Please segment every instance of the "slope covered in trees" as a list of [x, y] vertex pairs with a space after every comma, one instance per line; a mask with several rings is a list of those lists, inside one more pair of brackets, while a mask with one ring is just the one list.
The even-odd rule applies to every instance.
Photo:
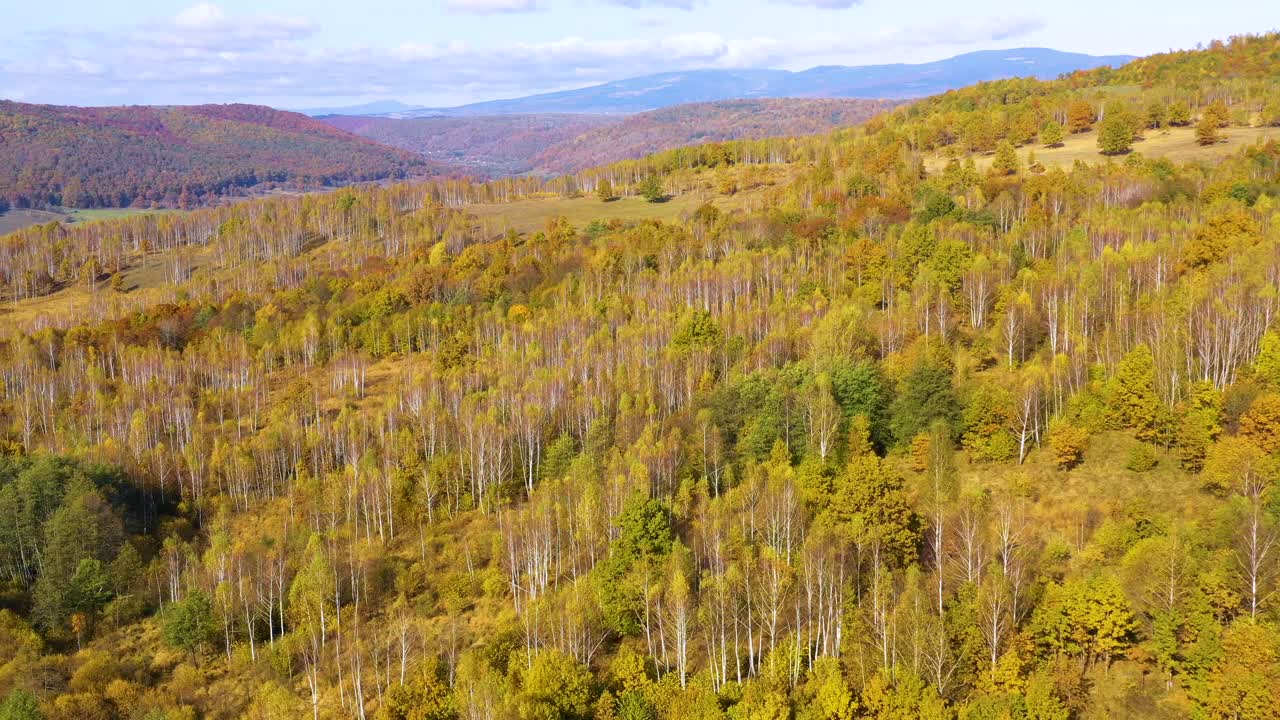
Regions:
[[173, 107], [112, 107], [88, 108], [36, 105], [0, 101], [0, 198], [7, 207], [194, 207], [227, 196], [270, 188], [309, 189], [350, 182], [393, 179], [430, 174], [441, 169], [405, 152], [377, 145], [299, 114], [250, 105], [216, 105]]
[[626, 159], [638, 158], [678, 147], [740, 139], [808, 135], [856, 125], [897, 105], [894, 101], [777, 99], [729, 101], [683, 105], [630, 115], [550, 114], [400, 119], [370, 117], [336, 116], [321, 118], [324, 122], [382, 143], [416, 152], [431, 160], [454, 164], [479, 174], [513, 175], [531, 172], [546, 176], [575, 172]]
[[[1053, 82], [991, 83], [901, 109], [878, 121], [824, 138], [734, 142], [677, 150], [551, 181], [447, 182], [360, 189], [13, 235], [2, 241], [4, 462], [0, 464], [0, 710], [19, 717], [708, 718], [1273, 718], [1280, 698], [1280, 294], [1280, 143], [1257, 143], [1209, 163], [1110, 154], [1056, 170], [994, 160], [986, 172], [961, 159], [973, 137], [927, 131], [988, 123], [1012, 147], [1017, 119], [1093, 126], [1092, 114], [1160, 109], [1206, 127], [1262, 123], [1279, 75], [1264, 61], [1280, 39], [1268, 34], [1174, 58], [1152, 83], [1112, 85], [1100, 74]], [[785, 180], [730, 213], [711, 203], [668, 221], [571, 223], [551, 216], [541, 231], [490, 233], [467, 204], [596, 191], [731, 194], [767, 165]], [[93, 311], [18, 320], [24, 308], [76, 293], [93, 298]], [[1218, 57], [1244, 58], [1231, 76], [1200, 73]], [[950, 152], [958, 159], [930, 172], [928, 156]], [[112, 277], [151, 277], [137, 290]]]
[[615, 124], [604, 125], [547, 148], [534, 159], [533, 166], [545, 174], [573, 172], [607, 163], [644, 156], [681, 146], [742, 139], [806, 135], [830, 132], [837, 128], [854, 126], [894, 107], [897, 102], [872, 100], [833, 100], [773, 99], [769, 100], [743, 100], [681, 105], [633, 115]]
[[489, 176], [516, 175], [537, 169], [534, 159], [547, 148], [572, 139], [594, 128], [621, 122], [620, 116], [576, 114], [535, 114], [470, 117], [433, 117], [406, 119], [338, 115], [319, 118], [325, 123], [384, 144], [417, 153], [429, 159], [460, 166], [476, 174]]

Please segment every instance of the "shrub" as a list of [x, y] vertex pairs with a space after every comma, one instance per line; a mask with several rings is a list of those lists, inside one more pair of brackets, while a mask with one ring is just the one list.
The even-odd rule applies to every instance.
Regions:
[[1125, 467], [1129, 470], [1135, 472], [1147, 472], [1155, 468], [1158, 464], [1158, 460], [1152, 448], [1145, 444], [1140, 444], [1132, 449], [1129, 454]]

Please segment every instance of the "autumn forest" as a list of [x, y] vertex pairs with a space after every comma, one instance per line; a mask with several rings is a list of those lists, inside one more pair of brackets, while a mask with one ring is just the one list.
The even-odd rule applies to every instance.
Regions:
[[[997, 80], [900, 105], [830, 134], [703, 143], [550, 177], [381, 183], [94, 222], [35, 225], [0, 239], [0, 719], [358, 718], [362, 720], [880, 720], [1275, 719], [1280, 693], [1280, 34], [1244, 36], [1050, 80]], [[356, 145], [376, 177], [394, 178], [414, 160]], [[184, 193], [163, 173], [143, 194]], [[79, 190], [106, 198], [112, 179]]]

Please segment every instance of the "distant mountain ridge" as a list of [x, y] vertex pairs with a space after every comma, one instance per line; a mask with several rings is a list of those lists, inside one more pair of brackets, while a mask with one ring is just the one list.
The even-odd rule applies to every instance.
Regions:
[[325, 107], [302, 109], [293, 111], [313, 117], [317, 117], [329, 115], [370, 116], [417, 110], [419, 107], [392, 100], [381, 100], [356, 105], [332, 107]]
[[[1040, 48], [1017, 48], [972, 52], [937, 61], [917, 64], [902, 63], [860, 66], [821, 66], [798, 72], [769, 69], [727, 70], [709, 69], [646, 75], [579, 89], [470, 104], [451, 108], [401, 108], [389, 111], [363, 112], [357, 108], [345, 108], [341, 114], [373, 114], [396, 118], [545, 113], [632, 114], [676, 105], [738, 99], [826, 98], [906, 99], [927, 96], [989, 80], [1030, 76], [1045, 79], [1105, 65], [1119, 66], [1136, 58], [1128, 55], [1099, 56]], [[334, 113], [307, 111], [318, 115]]]
[[[1036, 48], [974, 52], [935, 62], [854, 67], [829, 66], [794, 72], [779, 70], [706, 70], [657, 74], [568, 91], [440, 109], [413, 108], [388, 100], [345, 109], [365, 118], [435, 118], [441, 122], [399, 127], [329, 118], [323, 121], [298, 113], [250, 105], [70, 107], [0, 101], [0, 207], [186, 207], [219, 202], [221, 198], [278, 189], [305, 190], [348, 183], [430, 175], [556, 173], [682, 145], [744, 137], [804, 134], [855, 124], [884, 109], [871, 103], [932, 95], [983, 81], [1019, 76], [1054, 77], [1084, 69], [1125, 63], [1129, 56], [1094, 56]], [[821, 100], [865, 104], [852, 107], [803, 106]], [[716, 102], [760, 102], [758, 106], [716, 107]]]

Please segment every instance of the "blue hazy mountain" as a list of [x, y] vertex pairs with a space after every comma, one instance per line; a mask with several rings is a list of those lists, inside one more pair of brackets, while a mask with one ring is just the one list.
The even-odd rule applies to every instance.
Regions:
[[648, 75], [578, 89], [477, 103], [453, 108], [404, 108], [375, 114], [391, 117], [455, 116], [539, 113], [635, 113], [682, 104], [735, 99], [779, 98], [843, 98], [902, 99], [926, 96], [988, 80], [1031, 76], [1047, 80], [1070, 72], [1107, 65], [1119, 66], [1135, 58], [1127, 55], [1101, 56], [1064, 52], [1043, 48], [1020, 48], [1005, 50], [978, 51], [928, 63], [855, 66], [823, 66], [797, 72], [770, 69], [748, 70], [699, 70]]
[[383, 100], [356, 105], [346, 106], [302, 109], [296, 111], [312, 117], [334, 115], [359, 116], [392, 114], [400, 112], [417, 110], [419, 107], [392, 100]]

